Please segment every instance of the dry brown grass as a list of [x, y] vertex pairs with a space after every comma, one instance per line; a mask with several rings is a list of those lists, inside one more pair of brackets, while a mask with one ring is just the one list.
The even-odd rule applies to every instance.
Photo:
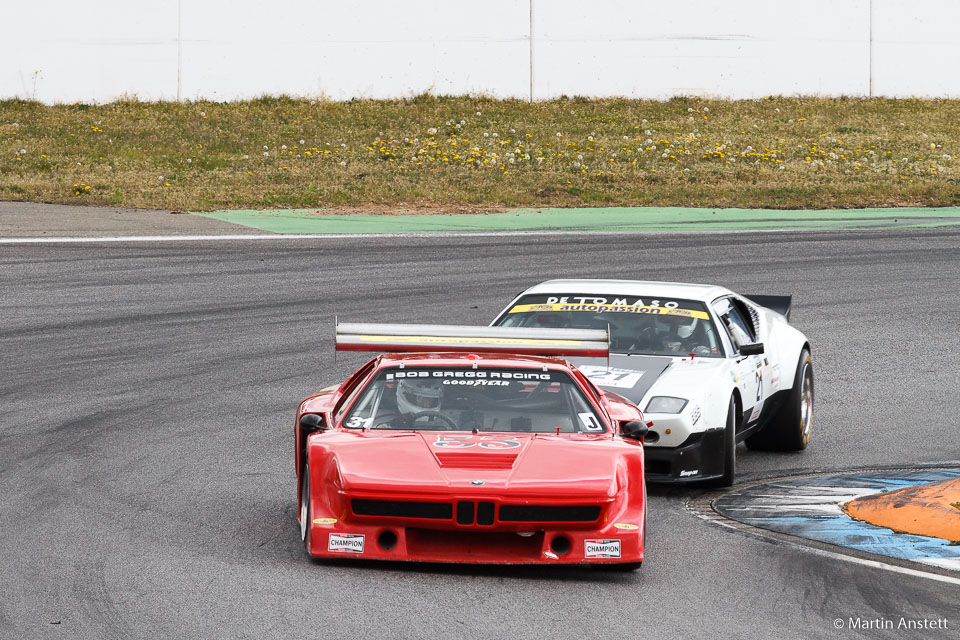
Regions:
[[517, 206], [678, 206], [808, 208], [914, 205], [960, 205], [960, 100], [921, 100], [774, 98], [736, 102], [682, 98], [666, 101], [562, 99], [539, 103], [421, 96], [410, 100], [333, 102], [271, 98], [235, 103], [147, 103], [127, 101], [95, 106], [78, 104], [50, 106], [16, 100], [0, 101], [0, 199], [190, 210], [233, 208], [342, 208], [430, 210], [440, 207], [475, 211]]

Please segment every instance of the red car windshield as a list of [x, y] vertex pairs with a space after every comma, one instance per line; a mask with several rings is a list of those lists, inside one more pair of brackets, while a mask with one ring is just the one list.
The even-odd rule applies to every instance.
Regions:
[[523, 369], [453, 367], [435, 368], [406, 367], [381, 370], [367, 386], [343, 418], [342, 425], [346, 428], [470, 431], [568, 433], [602, 433], [608, 430], [600, 415], [567, 372]]

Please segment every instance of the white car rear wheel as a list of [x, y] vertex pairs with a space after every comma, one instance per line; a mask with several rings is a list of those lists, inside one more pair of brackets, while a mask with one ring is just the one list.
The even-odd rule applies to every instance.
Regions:
[[811, 438], [813, 420], [814, 386], [812, 360], [810, 352], [805, 348], [800, 355], [795, 375], [794, 383], [786, 401], [771, 418], [770, 422], [757, 433], [746, 440], [746, 445], [752, 450], [779, 451], [799, 451], [806, 448]]

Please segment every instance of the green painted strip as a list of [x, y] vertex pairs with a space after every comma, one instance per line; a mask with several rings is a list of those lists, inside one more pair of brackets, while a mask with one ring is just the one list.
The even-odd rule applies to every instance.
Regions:
[[194, 214], [275, 233], [288, 234], [314, 233], [327, 234], [534, 231], [680, 231], [802, 229], [808, 230], [883, 227], [934, 227], [960, 224], [960, 207], [928, 208], [889, 208], [826, 210], [800, 210], [612, 207], [567, 209], [562, 208], [518, 209], [507, 213], [487, 214], [423, 215], [329, 215], [317, 210], [236, 210]]

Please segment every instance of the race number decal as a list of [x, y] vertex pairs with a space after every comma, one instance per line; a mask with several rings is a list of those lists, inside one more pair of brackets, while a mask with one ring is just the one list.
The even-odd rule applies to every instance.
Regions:
[[477, 444], [472, 434], [467, 434], [465, 435], [439, 435], [433, 444], [437, 447], [452, 448], [463, 448], [472, 447]]
[[481, 440], [478, 445], [482, 448], [495, 449], [505, 449], [519, 447], [521, 442], [511, 437], [491, 436], [481, 436]]
[[463, 435], [439, 435], [433, 445], [437, 447], [452, 448], [466, 448], [476, 446], [487, 449], [505, 449], [519, 447], [521, 442], [508, 436], [487, 435], [481, 436], [477, 436], [473, 434], [465, 434]]
[[748, 417], [748, 422], [752, 422], [758, 419], [762, 411], [764, 403], [763, 394], [763, 379], [762, 374], [759, 370], [756, 372], [757, 384], [756, 405], [755, 405], [749, 418]]
[[583, 427], [583, 430], [587, 432], [598, 432], [603, 431], [603, 427], [597, 420], [595, 415], [591, 412], [578, 413], [579, 419]]
[[595, 384], [599, 386], [617, 388], [634, 388], [644, 373], [641, 371], [637, 371], [613, 368], [591, 365], [583, 365], [578, 368]]

